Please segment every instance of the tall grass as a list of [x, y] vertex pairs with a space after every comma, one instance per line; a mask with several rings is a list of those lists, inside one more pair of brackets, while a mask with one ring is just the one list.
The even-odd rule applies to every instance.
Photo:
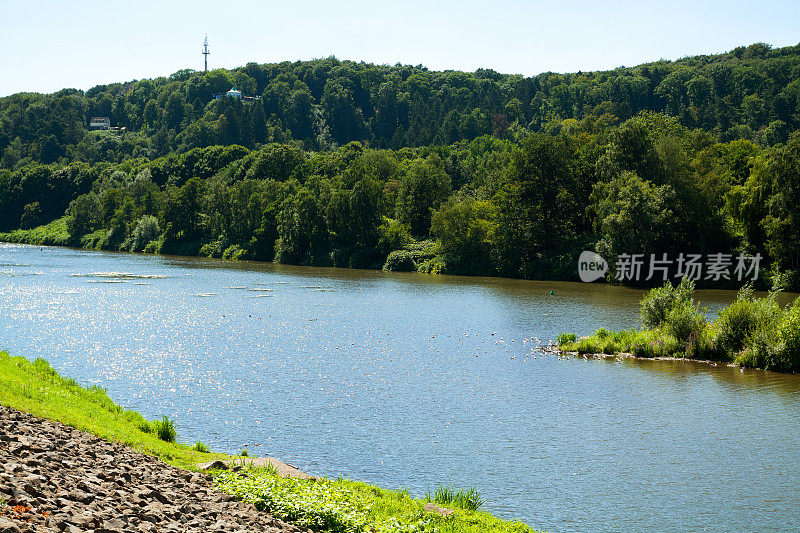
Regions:
[[459, 489], [457, 490], [450, 486], [441, 486], [434, 490], [433, 496], [427, 491], [425, 498], [435, 503], [443, 505], [471, 511], [476, 511], [482, 507], [485, 502], [475, 487], [471, 487], [468, 489]]
[[152, 424], [154, 432], [159, 439], [165, 442], [172, 443], [176, 441], [177, 434], [175, 421], [164, 415], [161, 420], [154, 421]]

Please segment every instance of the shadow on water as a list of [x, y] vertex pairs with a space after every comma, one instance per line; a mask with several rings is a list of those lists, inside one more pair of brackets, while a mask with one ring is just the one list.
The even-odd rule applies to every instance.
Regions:
[[[667, 382], [680, 382], [688, 380], [696, 380], [701, 377], [708, 377], [726, 389], [746, 392], [773, 393], [795, 403], [800, 397], [800, 374], [791, 374], [751, 369], [743, 369], [724, 362], [709, 362], [686, 359], [665, 360], [661, 359], [607, 358], [586, 358], [585, 362], [609, 365], [622, 365], [633, 370], [646, 372]], [[583, 357], [575, 357], [577, 361]]]

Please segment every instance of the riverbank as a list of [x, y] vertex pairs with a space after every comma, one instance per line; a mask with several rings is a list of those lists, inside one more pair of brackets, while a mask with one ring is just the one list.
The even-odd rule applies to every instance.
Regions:
[[[415, 499], [406, 491], [393, 491], [354, 481], [318, 478], [282, 477], [271, 468], [247, 468], [236, 471], [212, 471], [211, 477], [198, 472], [198, 463], [235, 460], [234, 456], [210, 452], [200, 443], [192, 446], [180, 443], [163, 428], [164, 420], [152, 422], [115, 404], [101, 387], [84, 388], [72, 379], [62, 377], [40, 358], [33, 362], [0, 352], [0, 407], [0, 439], [9, 444], [0, 448], [1, 474], [0, 514], [20, 531], [48, 530], [59, 531], [300, 531], [294, 526], [321, 531], [431, 532], [435, 531], [533, 533], [530, 528], [519, 522], [504, 521], [479, 510], [481, 502], [477, 493], [438, 491], [429, 498]], [[444, 516], [429, 505], [432, 501], [455, 512]], [[11, 526], [0, 522], [0, 531], [15, 531]]]

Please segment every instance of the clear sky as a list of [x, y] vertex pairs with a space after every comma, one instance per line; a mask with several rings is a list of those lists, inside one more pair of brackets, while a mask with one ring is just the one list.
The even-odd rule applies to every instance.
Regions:
[[206, 32], [211, 46], [210, 67], [237, 67], [252, 61], [262, 63], [333, 56], [383, 64], [422, 64], [434, 70], [491, 68], [500, 72], [532, 75], [547, 71], [574, 72], [636, 65], [643, 62], [727, 51], [737, 46], [763, 41], [776, 47], [800, 43], [800, 0], [789, 0], [595, 1], [575, 0], [571, 2], [498, 0], [480, 2], [441, 0], [393, 2], [280, 1], [153, 1], [149, 0], [86, 2], [28, 0], [0, 0], [0, 96], [22, 91], [51, 92], [68, 86], [85, 90], [97, 84], [168, 75], [182, 68], [203, 69], [201, 46]]

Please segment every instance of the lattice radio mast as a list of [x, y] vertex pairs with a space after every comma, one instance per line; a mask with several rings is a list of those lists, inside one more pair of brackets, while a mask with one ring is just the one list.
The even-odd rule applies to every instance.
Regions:
[[203, 47], [204, 63], [204, 71], [207, 72], [208, 70], [208, 56], [210, 53], [208, 49], [208, 44], [207, 35], [206, 33]]

